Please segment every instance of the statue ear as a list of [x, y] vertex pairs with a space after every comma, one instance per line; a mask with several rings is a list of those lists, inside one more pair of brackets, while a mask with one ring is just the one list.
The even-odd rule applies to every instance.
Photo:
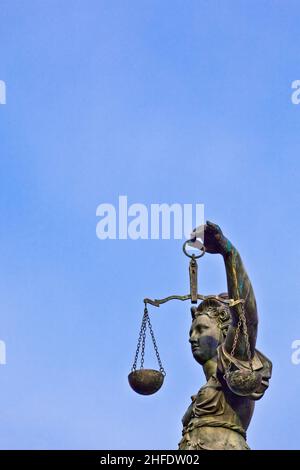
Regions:
[[191, 307], [191, 311], [192, 319], [194, 320], [195, 319], [195, 315], [197, 310], [197, 307], [193, 307], [195, 306]]

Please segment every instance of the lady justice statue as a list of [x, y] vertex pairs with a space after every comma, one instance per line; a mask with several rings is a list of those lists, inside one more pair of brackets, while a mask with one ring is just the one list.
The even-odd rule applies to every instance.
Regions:
[[[196, 307], [191, 307], [192, 321], [189, 337], [193, 357], [202, 366], [207, 383], [194, 396], [182, 420], [183, 424], [182, 438], [179, 444], [179, 450], [214, 450], [249, 450], [246, 440], [246, 432], [252, 417], [256, 400], [260, 399], [267, 389], [272, 369], [272, 363], [262, 353], [255, 349], [258, 323], [257, 307], [253, 289], [238, 251], [224, 235], [219, 226], [208, 221], [204, 227], [204, 248], [207, 253], [218, 254], [223, 257], [226, 270], [228, 293], [219, 295], [218, 299], [205, 299]], [[231, 303], [222, 302], [222, 299], [234, 299]]]

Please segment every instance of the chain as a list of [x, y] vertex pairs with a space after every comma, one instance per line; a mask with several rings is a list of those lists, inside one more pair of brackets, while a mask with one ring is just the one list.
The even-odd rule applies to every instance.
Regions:
[[[233, 359], [237, 344], [237, 342], [239, 337], [240, 331], [242, 324], [242, 319], [240, 315], [237, 326], [233, 343], [232, 349], [230, 353], [231, 359], [232, 357]], [[231, 360], [225, 373], [224, 378], [226, 378], [226, 375], [230, 372], [232, 364], [233, 361]]]
[[148, 312], [145, 306], [143, 321], [144, 320], [143, 328], [142, 332], [142, 336], [141, 355], [141, 363], [140, 368], [143, 369], [144, 365], [145, 350], [146, 338], [147, 321], [148, 317]]
[[247, 355], [250, 366], [251, 371], [253, 371], [252, 360], [249, 338], [247, 326], [246, 319], [245, 315], [244, 304], [242, 304], [242, 310], [241, 317], [243, 325], [243, 330], [245, 339]]
[[165, 377], [166, 373], [163, 367], [160, 357], [156, 341], [154, 335], [154, 334], [150, 320], [149, 316], [148, 314], [147, 319], [149, 328], [153, 344], [155, 352], [158, 362], [160, 369], [160, 371]]
[[[245, 303], [247, 299], [249, 292], [249, 288], [246, 296], [245, 301], [240, 304], [241, 306], [241, 311], [239, 315], [239, 318], [237, 326], [233, 343], [232, 349], [230, 353], [231, 358], [233, 359], [237, 345], [238, 340], [241, 329], [241, 326], [245, 339], [247, 356], [251, 371], [253, 371], [252, 359], [250, 345], [248, 332], [246, 319], [245, 312]], [[228, 367], [224, 375], [224, 379], [229, 374], [233, 362], [232, 359], [229, 363]]]
[[145, 304], [144, 313], [140, 330], [137, 347], [136, 351], [133, 365], [131, 371], [135, 371], [137, 367], [138, 357], [141, 349], [141, 363], [140, 368], [143, 369], [144, 367], [145, 351], [146, 339], [146, 335], [147, 325], [148, 325], [152, 340], [157, 360], [160, 368], [160, 371], [165, 377], [166, 373], [162, 364], [154, 334], [152, 326], [150, 320], [146, 303]]
[[[140, 330], [137, 347], [135, 355], [134, 362], [132, 367], [132, 371], [134, 371], [136, 370], [138, 358], [141, 346], [142, 341], [146, 330], [147, 314], [144, 310], [144, 313]], [[143, 345], [145, 348], [145, 341], [143, 341], [144, 345]]]

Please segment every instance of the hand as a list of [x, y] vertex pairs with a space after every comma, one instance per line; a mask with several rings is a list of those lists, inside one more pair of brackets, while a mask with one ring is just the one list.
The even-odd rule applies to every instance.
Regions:
[[217, 225], [211, 222], [207, 221], [205, 225], [198, 228], [193, 231], [191, 236], [195, 241], [199, 234], [204, 235], [204, 246], [207, 252], [213, 254], [220, 254], [224, 255], [231, 249], [231, 245], [229, 241], [223, 234], [221, 228]]

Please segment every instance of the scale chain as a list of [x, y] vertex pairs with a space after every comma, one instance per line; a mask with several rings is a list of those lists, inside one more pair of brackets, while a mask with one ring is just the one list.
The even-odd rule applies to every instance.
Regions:
[[163, 367], [159, 353], [153, 330], [151, 324], [149, 315], [147, 313], [147, 319], [150, 332], [154, 348], [155, 352], [158, 362], [160, 369], [160, 371], [165, 377], [166, 373]]
[[140, 330], [137, 347], [135, 355], [134, 362], [132, 367], [132, 371], [134, 371], [136, 370], [138, 358], [140, 350], [143, 337], [146, 324], [146, 315], [144, 311], [144, 313]]
[[146, 336], [147, 325], [148, 325], [152, 340], [157, 360], [159, 365], [160, 371], [165, 377], [166, 373], [162, 364], [153, 330], [149, 316], [148, 311], [146, 304], [145, 303], [144, 313], [140, 330], [137, 347], [135, 355], [134, 362], [132, 368], [132, 372], [136, 370], [137, 366], [138, 358], [141, 350], [141, 363], [140, 368], [143, 369], [144, 367], [145, 354]]
[[[240, 304], [241, 306], [241, 310], [234, 338], [232, 349], [230, 353], [231, 358], [234, 358], [234, 356], [239, 336], [241, 330], [241, 326], [244, 335], [246, 348], [247, 356], [251, 371], [253, 372], [252, 358], [251, 353], [249, 338], [245, 313], [245, 308], [244, 306], [245, 302], [244, 302]], [[228, 366], [224, 375], [225, 380], [227, 375], [228, 377], [229, 372], [230, 372], [233, 361], [230, 361]], [[248, 295], [248, 293], [246, 297], [245, 301], [247, 299]]]

